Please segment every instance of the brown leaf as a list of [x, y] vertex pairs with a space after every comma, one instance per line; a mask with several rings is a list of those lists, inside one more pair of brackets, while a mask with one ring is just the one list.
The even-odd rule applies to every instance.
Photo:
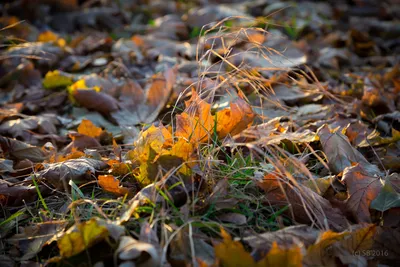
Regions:
[[93, 159], [85, 158], [81, 158], [77, 159], [73, 159], [58, 163], [50, 164], [44, 170], [39, 173], [40, 177], [45, 178], [51, 184], [58, 189], [62, 189], [68, 185], [69, 180], [73, 180], [76, 182], [87, 179], [90, 179], [91, 175], [95, 173], [97, 169], [98, 170], [102, 170], [108, 167], [108, 165], [102, 161]]
[[134, 125], [142, 122], [149, 123], [153, 123], [167, 102], [172, 91], [172, 88], [175, 82], [177, 72], [175, 68], [171, 68], [163, 73], [159, 73], [153, 76], [153, 82], [143, 90], [137, 83], [130, 81], [122, 88], [120, 99], [120, 105], [122, 109], [112, 113], [112, 117], [121, 125]]
[[357, 256], [371, 248], [373, 243], [373, 238], [376, 226], [371, 224], [372, 225], [360, 225], [355, 227], [355, 230], [338, 233], [328, 231], [321, 233], [316, 243], [308, 247], [306, 255], [304, 259], [304, 264], [307, 266], [337, 266], [335, 258], [339, 258], [342, 262], [344, 264], [358, 263], [363, 260]]
[[[14, 185], [4, 180], [0, 179], [0, 202], [2, 206], [12, 207], [24, 205], [24, 203], [31, 203], [37, 199], [37, 191], [34, 186]], [[44, 188], [41, 186], [38, 187], [42, 190]]]
[[343, 181], [346, 185], [348, 189], [349, 198], [347, 200], [347, 207], [352, 213], [357, 222], [365, 222], [370, 223], [371, 219], [369, 210], [371, 202], [376, 198], [380, 191], [383, 185], [381, 179], [358, 164], [358, 165], [351, 167], [345, 168], [343, 175]]
[[72, 95], [75, 101], [80, 105], [88, 109], [97, 111], [105, 116], [109, 116], [113, 112], [118, 110], [118, 103], [115, 98], [105, 93], [101, 92], [97, 92], [96, 90], [81, 89], [73, 90]]
[[289, 248], [295, 246], [305, 246], [307, 247], [315, 243], [319, 235], [319, 231], [307, 225], [298, 225], [294, 226], [289, 226], [277, 231], [273, 232], [269, 232], [258, 234], [253, 235], [243, 238], [243, 241], [255, 250], [256, 254], [265, 255], [269, 251], [272, 246], [273, 242], [277, 242], [277, 244], [281, 247]]
[[343, 230], [347, 225], [347, 221], [346, 219], [339, 209], [334, 208], [328, 200], [322, 197], [310, 189], [300, 184], [295, 185], [291, 185], [275, 174], [268, 174], [258, 184], [266, 193], [265, 201], [270, 205], [274, 205], [283, 206], [290, 205], [296, 220], [305, 223], [310, 223], [313, 221], [321, 227], [325, 228], [327, 222], [331, 228], [338, 230]]
[[47, 152], [38, 147], [30, 145], [20, 141], [0, 136], [0, 145], [6, 158], [19, 160], [28, 159], [33, 162], [42, 162], [47, 156]]
[[66, 221], [47, 221], [49, 222], [40, 223], [22, 228], [22, 232], [14, 235], [12, 238], [8, 239], [8, 241], [14, 243], [18, 247], [22, 254], [21, 260], [23, 261], [28, 260], [32, 258], [41, 251], [44, 246], [50, 242], [55, 239], [55, 235], [61, 231], [67, 223]]
[[323, 149], [323, 150], [327, 157], [329, 166], [332, 172], [336, 174], [340, 173], [347, 167], [352, 166], [352, 163], [358, 163], [364, 166], [369, 168], [369, 170], [378, 173], [380, 172], [378, 168], [374, 165], [370, 164], [361, 153], [351, 146], [349, 142], [347, 137], [341, 133], [337, 132], [332, 132], [326, 124], [318, 129], [317, 133], [320, 139]]
[[94, 138], [89, 136], [77, 133], [71, 133], [69, 135], [72, 140], [72, 142], [63, 149], [63, 152], [68, 153], [73, 152], [71, 151], [77, 150], [82, 151], [87, 148], [91, 148], [100, 147], [101, 145], [98, 140]]

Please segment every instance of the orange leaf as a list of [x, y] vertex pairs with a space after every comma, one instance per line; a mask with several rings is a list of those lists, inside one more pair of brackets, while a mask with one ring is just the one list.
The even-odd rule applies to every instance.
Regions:
[[276, 241], [274, 241], [270, 250], [264, 259], [263, 259], [257, 263], [257, 266], [271, 266], [294, 267], [302, 267], [302, 260], [303, 256], [300, 247], [296, 245], [291, 248], [287, 249], [283, 249], [279, 247]]
[[102, 129], [94, 125], [90, 120], [84, 119], [83, 119], [81, 123], [78, 127], [78, 133], [89, 136], [95, 138], [99, 137], [102, 131]]
[[101, 187], [106, 191], [110, 192], [119, 196], [124, 196], [124, 195], [129, 193], [129, 191], [127, 188], [121, 187], [118, 179], [111, 175], [100, 175], [98, 178], [98, 182]]
[[247, 267], [256, 266], [255, 262], [251, 255], [245, 250], [242, 244], [238, 241], [233, 241], [229, 234], [223, 229], [221, 229], [221, 234], [224, 240], [219, 244], [215, 246], [215, 255], [220, 264], [219, 266], [226, 266]]
[[192, 96], [189, 101], [185, 102], [186, 106], [185, 111], [181, 115], [177, 115], [176, 122], [176, 130], [175, 134], [177, 137], [181, 137], [187, 140], [192, 143], [202, 142], [206, 141], [211, 133], [214, 126], [214, 122], [211, 113], [211, 105], [205, 101], [201, 99], [194, 89], [192, 91]]
[[234, 135], [238, 134], [245, 129], [253, 122], [255, 115], [252, 110], [250, 105], [245, 101], [244, 101], [243, 97], [240, 93], [239, 96], [234, 102], [230, 104], [230, 109], [224, 109], [216, 113], [217, 126], [217, 130], [219, 138], [223, 138], [229, 134]]

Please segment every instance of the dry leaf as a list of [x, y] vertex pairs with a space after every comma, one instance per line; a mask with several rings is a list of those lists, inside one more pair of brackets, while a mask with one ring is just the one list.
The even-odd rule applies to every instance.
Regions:
[[343, 181], [346, 185], [348, 189], [349, 198], [347, 200], [347, 207], [352, 213], [357, 222], [365, 222], [370, 223], [371, 221], [370, 214], [369, 210], [371, 202], [377, 197], [383, 185], [382, 180], [378, 177], [373, 175], [360, 165], [352, 166], [345, 169], [343, 175]]
[[98, 176], [98, 182], [99, 184], [104, 190], [114, 194], [118, 196], [123, 196], [127, 194], [129, 194], [129, 192], [128, 188], [125, 188], [121, 186], [119, 180], [114, 177], [115, 176], [109, 175], [102, 175]]
[[358, 163], [368, 168], [372, 172], [380, 173], [379, 169], [374, 165], [370, 164], [361, 153], [352, 147], [347, 137], [337, 131], [332, 133], [327, 125], [323, 125], [318, 129], [317, 133], [319, 137], [324, 151], [328, 159], [328, 163], [330, 168], [332, 172], [336, 174], [340, 173], [347, 167], [352, 166], [352, 163]]
[[98, 138], [102, 132], [102, 129], [96, 126], [89, 120], [83, 119], [81, 123], [78, 127], [77, 131], [81, 134], [95, 138]]

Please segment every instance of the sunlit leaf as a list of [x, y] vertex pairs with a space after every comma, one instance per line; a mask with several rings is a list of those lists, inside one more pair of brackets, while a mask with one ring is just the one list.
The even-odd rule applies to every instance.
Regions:
[[95, 138], [99, 137], [102, 132], [102, 129], [96, 126], [89, 120], [83, 119], [81, 123], [78, 127], [78, 133], [89, 136]]
[[98, 182], [99, 184], [104, 190], [119, 196], [123, 196], [129, 193], [129, 191], [128, 189], [121, 186], [119, 180], [114, 177], [115, 176], [109, 175], [101, 175], [99, 176], [98, 177]]
[[65, 234], [57, 241], [61, 256], [67, 258], [78, 254], [82, 252], [96, 243], [104, 239], [108, 234], [108, 229], [104, 226], [99, 225], [96, 219], [91, 219], [91, 220], [78, 224], [77, 227], [71, 229]]
[[175, 135], [191, 142], [195, 144], [206, 141], [213, 132], [214, 123], [213, 118], [211, 114], [211, 105], [204, 100], [197, 94], [195, 90], [192, 90], [192, 96], [190, 100], [185, 102], [186, 106], [186, 110], [181, 114], [176, 116], [176, 128]]
[[220, 264], [220, 266], [227, 266], [227, 267], [231, 266], [242, 267], [240, 266], [247, 267], [256, 266], [255, 262], [251, 255], [245, 250], [242, 244], [238, 241], [233, 241], [229, 234], [225, 230], [221, 229], [221, 234], [224, 240], [219, 244], [215, 246], [215, 255], [217, 260]]
[[43, 80], [43, 85], [46, 89], [50, 89], [66, 87], [72, 85], [73, 83], [72, 79], [69, 77], [63, 75], [57, 70], [53, 71], [49, 71], [48, 74], [47, 72], [44, 79]]
[[257, 262], [257, 266], [261, 267], [262, 266], [271, 266], [294, 267], [299, 267], [303, 266], [302, 263], [302, 259], [303, 257], [301, 249], [299, 246], [294, 246], [288, 249], [280, 248], [275, 240], [270, 250], [266, 256], [261, 261]]
[[230, 108], [224, 109], [216, 113], [216, 119], [217, 131], [219, 138], [223, 138], [229, 134], [234, 135], [239, 133], [248, 127], [252, 123], [255, 116], [251, 107], [243, 98], [243, 97], [240, 93], [239, 96], [234, 102], [230, 103]]

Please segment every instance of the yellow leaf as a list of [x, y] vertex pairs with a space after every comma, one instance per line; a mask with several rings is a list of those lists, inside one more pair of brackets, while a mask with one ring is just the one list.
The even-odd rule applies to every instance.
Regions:
[[66, 87], [72, 84], [73, 82], [71, 78], [61, 75], [61, 73], [57, 70], [53, 71], [50, 71], [46, 74], [44, 79], [43, 82], [43, 86], [47, 89], [51, 89], [63, 87]]
[[350, 237], [344, 239], [339, 242], [342, 247], [353, 255], [357, 255], [356, 251], [357, 252], [360, 252], [368, 250], [372, 247], [374, 243], [374, 239], [373, 238], [376, 231], [376, 225], [372, 224], [370, 224], [365, 227], [356, 230], [350, 233]]
[[77, 127], [78, 133], [89, 136], [95, 138], [99, 137], [102, 132], [102, 129], [94, 125], [90, 120], [85, 119], [84, 118], [78, 128]]
[[38, 37], [37, 41], [42, 42], [51, 42], [58, 41], [56, 40], [60, 37], [58, 35], [51, 31], [43, 31]]
[[302, 260], [303, 256], [301, 250], [301, 248], [297, 246], [293, 246], [292, 248], [286, 249], [280, 249], [276, 241], [274, 241], [270, 250], [266, 256], [261, 261], [257, 262], [257, 266], [261, 267], [264, 266], [269, 266], [292, 267], [302, 267]]
[[60, 47], [65, 47], [66, 43], [66, 42], [62, 37], [61, 39], [58, 35], [51, 31], [43, 31], [38, 37], [37, 41], [40, 42], [53, 42], [59, 46]]
[[86, 85], [86, 83], [84, 79], [80, 79], [68, 87], [68, 90], [69, 98], [72, 103], [76, 103], [74, 96], [75, 93], [78, 89], [83, 90], [81, 89], [89, 90], [93, 90], [100, 93], [101, 89], [99, 86], [95, 86], [90, 88]]
[[98, 182], [99, 184], [104, 190], [119, 196], [124, 196], [124, 195], [129, 193], [129, 191], [127, 188], [121, 187], [118, 179], [111, 175], [102, 175], [98, 176]]
[[257, 266], [254, 260], [250, 254], [245, 250], [242, 244], [238, 241], [233, 241], [229, 234], [223, 229], [221, 229], [221, 234], [224, 240], [219, 244], [215, 246], [215, 254], [216, 258], [219, 263], [219, 266], [228, 267], [248, 267]]
[[312, 190], [318, 194], [322, 196], [324, 195], [326, 191], [330, 188], [335, 178], [334, 176], [329, 176], [331, 177], [323, 178], [319, 178], [311, 180], [311, 179], [304, 182], [303, 181], [303, 185], [304, 185]]
[[323, 232], [318, 239], [315, 244], [308, 247], [306, 257], [305, 255], [304, 261], [306, 265], [315, 266], [336, 266], [334, 258], [332, 254], [333, 249], [332, 245], [339, 241], [343, 240], [347, 236], [351, 233], [348, 232], [336, 233], [330, 230], [329, 231]]
[[100, 226], [94, 218], [90, 220], [82, 223], [72, 228], [57, 241], [58, 247], [60, 251], [61, 256], [67, 258], [78, 254], [82, 252], [96, 243], [108, 236], [108, 229], [104, 226]]

